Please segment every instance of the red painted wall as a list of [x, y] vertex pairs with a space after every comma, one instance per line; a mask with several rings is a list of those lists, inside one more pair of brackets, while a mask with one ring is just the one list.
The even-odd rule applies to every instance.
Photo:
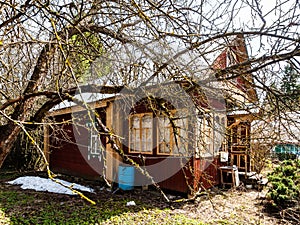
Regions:
[[[103, 166], [103, 159], [101, 163], [98, 158], [91, 158], [89, 161], [87, 157], [88, 153], [88, 137], [89, 133], [87, 129], [81, 126], [74, 127], [71, 123], [59, 125], [53, 130], [49, 130], [50, 138], [50, 144], [49, 148], [50, 152], [50, 169], [56, 173], [60, 173], [82, 177], [94, 179], [99, 179], [99, 174], [102, 174]], [[65, 115], [55, 117], [56, 122], [60, 122], [65, 121], [73, 119], [70, 113]], [[81, 117], [80, 113], [75, 116]]]

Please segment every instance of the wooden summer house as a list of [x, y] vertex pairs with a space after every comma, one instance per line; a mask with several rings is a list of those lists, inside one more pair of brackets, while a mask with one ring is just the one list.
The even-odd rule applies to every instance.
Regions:
[[[147, 171], [146, 175], [142, 173], [140, 169], [135, 169], [133, 186], [140, 186], [151, 185], [154, 180], [162, 188], [187, 193], [192, 193], [205, 188], [220, 184], [220, 166], [229, 165], [236, 165], [238, 169], [246, 172], [250, 170], [249, 145], [250, 122], [247, 114], [233, 113], [233, 109], [239, 105], [243, 105], [256, 100], [255, 92], [251, 86], [252, 80], [250, 74], [242, 74], [233, 80], [221, 82], [224, 87], [234, 90], [234, 95], [229, 92], [211, 95], [194, 78], [192, 82], [184, 80], [178, 80], [167, 83], [136, 89], [132, 92], [123, 94], [98, 96], [88, 104], [97, 112], [103, 125], [107, 127], [114, 136], [122, 157], [116, 152], [107, 136], [107, 132], [95, 122], [95, 118], [84, 108], [78, 105], [65, 106], [51, 111], [48, 115], [57, 122], [50, 126], [45, 126], [45, 151], [48, 156], [51, 169], [56, 172], [95, 179], [105, 178], [109, 182], [119, 182], [120, 167], [135, 163], [138, 167]], [[243, 62], [248, 59], [245, 43], [243, 37], [237, 37], [221, 54], [215, 61], [208, 73], [215, 77], [220, 69], [238, 63]], [[228, 159], [219, 156], [225, 153], [229, 153]], [[225, 99], [219, 97], [225, 95]]]

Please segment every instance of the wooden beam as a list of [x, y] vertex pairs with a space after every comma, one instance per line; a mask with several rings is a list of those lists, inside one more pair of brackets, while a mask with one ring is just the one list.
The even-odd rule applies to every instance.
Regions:
[[48, 124], [44, 124], [43, 128], [44, 132], [44, 146], [43, 151], [45, 155], [47, 161], [50, 165], [50, 159], [49, 155], [50, 157], [49, 146], [49, 126]]
[[[65, 108], [52, 111], [51, 110], [48, 114], [48, 116], [55, 116], [67, 114], [79, 112], [84, 111], [87, 109], [83, 107], [78, 105], [74, 105], [76, 106], [73, 106]], [[88, 103], [89, 106], [92, 106], [92, 108], [102, 108], [107, 106], [108, 102], [112, 100], [111, 98], [109, 99], [103, 100], [100, 102]]]

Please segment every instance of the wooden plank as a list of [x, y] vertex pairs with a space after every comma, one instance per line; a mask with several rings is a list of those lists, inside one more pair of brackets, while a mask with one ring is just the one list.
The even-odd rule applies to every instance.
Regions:
[[[75, 106], [69, 107], [52, 111], [48, 113], [48, 116], [54, 116], [67, 114], [72, 113], [80, 112], [85, 110], [87, 109], [81, 106], [77, 105]], [[105, 101], [104, 101], [93, 103], [89, 103], [89, 106], [93, 108], [99, 108], [106, 107], [108, 103], [108, 100]]]
[[48, 165], [50, 162], [49, 159], [50, 161], [49, 153], [50, 155], [49, 146], [49, 126], [48, 124], [44, 124], [43, 128], [44, 132], [44, 145], [43, 152], [46, 158]]
[[[117, 180], [118, 169], [121, 159], [121, 158], [112, 148], [110, 144], [106, 144], [106, 170], [105, 175], [108, 180], [112, 182], [116, 182]], [[121, 124], [121, 120], [119, 111], [113, 103], [111, 101], [106, 109], [106, 124], [107, 128], [108, 128], [116, 134], [118, 135], [120, 134]]]

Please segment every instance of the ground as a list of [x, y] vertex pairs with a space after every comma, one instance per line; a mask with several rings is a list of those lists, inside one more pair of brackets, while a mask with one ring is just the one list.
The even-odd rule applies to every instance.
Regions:
[[[23, 190], [18, 186], [12, 186], [5, 182], [19, 175], [17, 174], [11, 174], [8, 176], [0, 176], [0, 224], [267, 224], [292, 224], [292, 221], [283, 220], [278, 212], [269, 207], [264, 197], [266, 190], [259, 192], [257, 190], [241, 188], [238, 190], [215, 188], [192, 201], [183, 201], [170, 204], [165, 202], [160, 194], [154, 190], [142, 191], [139, 187], [132, 191], [123, 192], [123, 191], [112, 192], [102, 184], [98, 183], [84, 183], [92, 186], [97, 190], [95, 194], [91, 193], [85, 193], [86, 196], [97, 202], [96, 205], [92, 205], [78, 196], [41, 192], [37, 192], [30, 190]], [[174, 200], [182, 197], [173, 194], [167, 195]], [[127, 206], [127, 203], [134, 201], [135, 205]]]

